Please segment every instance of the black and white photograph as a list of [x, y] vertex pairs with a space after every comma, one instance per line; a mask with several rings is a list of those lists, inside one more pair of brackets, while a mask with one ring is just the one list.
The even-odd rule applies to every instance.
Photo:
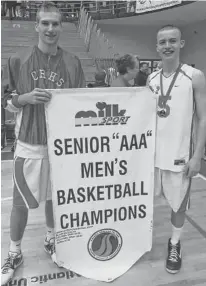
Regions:
[[156, 71], [160, 69], [162, 64], [162, 61], [160, 60], [154, 60], [152, 66], [152, 71]]
[[128, 286], [206, 286], [206, 36], [206, 1], [167, 0], [155, 1], [146, 0], [108, 1], [90, 0], [60, 1], [8, 1], [1, 1], [1, 286], [34, 286], [38, 285], [53, 286]]

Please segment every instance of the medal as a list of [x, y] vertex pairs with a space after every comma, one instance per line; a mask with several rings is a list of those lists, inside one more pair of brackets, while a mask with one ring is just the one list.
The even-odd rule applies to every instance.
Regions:
[[157, 111], [158, 116], [164, 118], [168, 117], [168, 116], [170, 113], [170, 108], [168, 104], [167, 106], [167, 102], [170, 98], [171, 101], [171, 97], [170, 94], [172, 89], [174, 85], [181, 68], [182, 64], [180, 63], [171, 82], [168, 89], [166, 93], [166, 95], [164, 95], [163, 88], [163, 70], [161, 71], [160, 76], [160, 89], [161, 95], [159, 96], [159, 100], [158, 105], [160, 110]]
[[160, 110], [157, 112], [160, 118], [161, 117], [167, 117], [166, 112], [166, 111], [167, 110], [163, 109], [161, 110]]

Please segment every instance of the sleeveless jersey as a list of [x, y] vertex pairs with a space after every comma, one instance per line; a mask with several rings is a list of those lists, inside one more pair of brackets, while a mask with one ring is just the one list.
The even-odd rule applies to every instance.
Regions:
[[[184, 166], [190, 159], [192, 150], [192, 131], [193, 121], [194, 105], [192, 81], [192, 76], [194, 69], [186, 64], [183, 64], [178, 75], [171, 91], [170, 96], [166, 104], [169, 111], [168, 117], [161, 117], [157, 115], [156, 145], [155, 166], [163, 170], [168, 170], [176, 172], [179, 172], [183, 170]], [[152, 73], [149, 77], [149, 86], [154, 93], [158, 96], [158, 102], [157, 111], [161, 110], [162, 106], [161, 101], [161, 97], [160, 78], [161, 70]], [[167, 78], [163, 76], [162, 77], [163, 94], [166, 95], [170, 84], [174, 76], [174, 74]]]

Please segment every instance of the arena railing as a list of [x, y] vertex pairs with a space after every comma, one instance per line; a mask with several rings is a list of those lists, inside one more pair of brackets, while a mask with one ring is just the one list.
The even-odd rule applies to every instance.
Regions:
[[104, 70], [107, 75], [107, 83], [110, 84], [112, 80], [116, 77], [117, 74], [115, 62], [115, 58], [119, 55], [119, 53], [115, 46], [109, 41], [101, 31], [101, 30], [92, 18], [92, 17], [84, 7], [81, 8], [78, 27], [78, 31], [81, 37], [84, 41], [87, 51], [92, 57], [94, 59], [97, 70]]
[[[132, 11], [134, 12], [136, 5], [136, 1], [129, 1], [131, 2], [123, 1], [84, 1], [53, 1], [60, 10], [63, 16], [63, 21], [76, 22], [79, 18], [79, 14], [82, 7], [95, 19], [110, 18], [117, 17], [121, 16], [122, 18], [126, 14]], [[21, 3], [14, 3], [17, 1], [13, 1], [12, 10], [12, 18], [20, 20], [35, 20], [37, 11], [39, 7], [44, 1], [21, 1]], [[9, 18], [8, 1], [1, 1], [1, 14], [3, 20]]]
[[[81, 8], [84, 8], [95, 20], [116, 18], [123, 17], [127, 17], [137, 15], [136, 13], [137, 1], [115, 1], [98, 1], [100, 0], [92, 1], [86, 1], [88, 0], [80, 1], [54, 1], [55, 5], [59, 8], [63, 15], [63, 21], [74, 22], [76, 23], [78, 21]], [[13, 15], [13, 19], [16, 18], [20, 20], [35, 20], [36, 16], [36, 12], [38, 8], [44, 1], [21, 1], [21, 5], [20, 3], [14, 3], [18, 1], [1, 1], [1, 13], [2, 19], [6, 19], [10, 17], [8, 17], [8, 2], [13, 2], [13, 7], [15, 11], [17, 6], [18, 7], [16, 15]], [[198, 1], [185, 1], [187, 0], [181, 2], [178, 6], [182, 6], [185, 5], [190, 4]], [[151, 13], [151, 11], [143, 13]]]

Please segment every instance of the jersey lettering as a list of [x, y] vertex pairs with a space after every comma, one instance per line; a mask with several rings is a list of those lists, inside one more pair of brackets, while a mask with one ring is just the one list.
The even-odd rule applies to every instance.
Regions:
[[42, 79], [50, 81], [54, 83], [59, 87], [63, 86], [64, 80], [63, 78], [59, 78], [57, 73], [56, 73], [52, 71], [49, 72], [47, 76], [46, 73], [46, 71], [42, 69], [39, 69], [39, 71], [32, 71], [31, 74], [33, 80], [36, 81], [40, 79]]

